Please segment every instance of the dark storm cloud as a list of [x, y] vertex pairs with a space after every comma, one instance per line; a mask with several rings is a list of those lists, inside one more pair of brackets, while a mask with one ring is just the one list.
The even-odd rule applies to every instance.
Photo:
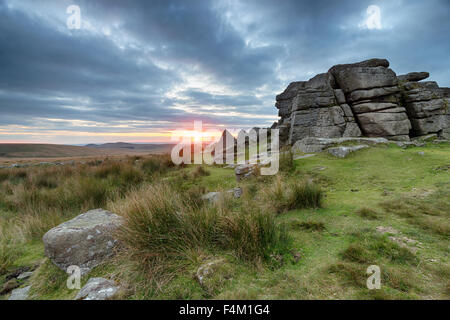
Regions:
[[[201, 119], [206, 122], [230, 126], [270, 125], [276, 118], [273, 97], [292, 81], [307, 79], [337, 63], [352, 62], [374, 57], [386, 57], [397, 73], [426, 70], [442, 86], [450, 86], [449, 56], [450, 5], [448, 1], [380, 1], [376, 0], [346, 1], [249, 0], [243, 1], [125, 1], [113, 0], [85, 1], [48, 0], [44, 2], [0, 0], [0, 126], [43, 124], [46, 118], [53, 119], [50, 127], [68, 130], [80, 130], [79, 124], [64, 122], [70, 120], [98, 122], [97, 131], [118, 132], [117, 124], [130, 120], [130, 127], [137, 130], [148, 128], [167, 128], [179, 121]], [[83, 19], [91, 23], [87, 28], [70, 31], [65, 27], [66, 7], [72, 4], [80, 5]], [[367, 7], [374, 4], [381, 8], [382, 30], [369, 30], [360, 26], [365, 21]]]

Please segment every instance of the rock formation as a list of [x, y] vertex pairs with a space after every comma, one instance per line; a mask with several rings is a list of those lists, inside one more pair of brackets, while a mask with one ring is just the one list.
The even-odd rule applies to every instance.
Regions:
[[409, 141], [410, 137], [434, 133], [447, 139], [450, 133], [449, 124], [449, 88], [439, 88], [435, 82], [417, 82], [426, 78], [430, 75], [425, 72], [413, 72], [406, 75], [397, 76], [393, 70], [389, 68], [389, 62], [385, 59], [372, 59], [357, 63], [332, 66], [327, 73], [320, 74], [307, 81], [300, 81], [291, 83], [284, 92], [276, 97], [276, 106], [279, 110], [280, 119], [276, 126], [280, 131], [280, 143], [292, 145], [297, 141], [307, 137], [327, 138], [354, 137], [362, 136], [371, 137], [382, 137], [390, 140]]

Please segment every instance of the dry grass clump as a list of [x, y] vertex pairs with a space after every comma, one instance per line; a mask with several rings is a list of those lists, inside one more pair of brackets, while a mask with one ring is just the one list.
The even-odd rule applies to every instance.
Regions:
[[210, 174], [211, 173], [202, 166], [197, 166], [194, 170], [192, 174], [194, 180], [195, 179], [199, 177], [205, 176], [209, 176]]
[[319, 186], [309, 181], [304, 180], [300, 181], [292, 180], [293, 179], [283, 181], [279, 175], [275, 181], [263, 190], [265, 200], [268, 204], [271, 210], [277, 213], [280, 213], [296, 209], [311, 208], [319, 208], [322, 206], [323, 194]]
[[111, 209], [125, 217], [126, 223], [119, 233], [119, 237], [123, 243], [126, 260], [135, 262], [137, 270], [143, 270], [147, 280], [155, 281], [157, 286], [171, 278], [175, 272], [183, 268], [188, 264], [193, 252], [231, 252], [239, 259], [250, 261], [262, 261], [267, 258], [273, 253], [283, 253], [288, 246], [289, 242], [286, 231], [275, 222], [275, 216], [257, 209], [250, 209], [233, 212], [227, 204], [222, 202], [215, 206], [202, 206], [190, 201], [165, 183], [155, 185], [146, 185], [129, 193], [123, 201], [111, 205]]
[[292, 172], [295, 168], [295, 164], [293, 159], [293, 155], [291, 147], [286, 147], [281, 149], [280, 153], [279, 164], [279, 169], [281, 172], [285, 172], [287, 173]]
[[356, 214], [357, 214], [363, 218], [371, 220], [375, 220], [379, 218], [379, 213], [376, 211], [372, 209], [368, 208], [362, 208], [358, 210], [357, 209]]

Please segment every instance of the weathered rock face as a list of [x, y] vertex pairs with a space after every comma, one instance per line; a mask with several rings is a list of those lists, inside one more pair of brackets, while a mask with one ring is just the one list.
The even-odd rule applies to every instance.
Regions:
[[345, 97], [342, 91], [333, 89], [331, 85], [334, 82], [332, 76], [328, 73], [320, 74], [306, 82], [297, 82], [293, 83], [281, 94], [277, 96], [277, 106], [280, 109], [279, 114], [282, 118], [281, 122], [278, 128], [280, 129], [280, 141], [292, 144], [305, 137], [313, 136], [329, 138], [347, 136], [357, 136], [362, 135], [356, 123], [351, 109], [345, 102]]
[[281, 118], [278, 122], [277, 127], [280, 131], [280, 144], [292, 144], [306, 137], [327, 138], [352, 137], [364, 136], [371, 137], [382, 137], [392, 140], [409, 141], [410, 137], [430, 133], [437, 133], [444, 138], [450, 134], [449, 123], [449, 111], [448, 107], [450, 89], [446, 88], [439, 88], [435, 82], [416, 82], [427, 78], [429, 74], [425, 72], [414, 72], [397, 77], [394, 71], [389, 68], [389, 62], [385, 59], [372, 59], [352, 64], [345, 64], [333, 66], [327, 73], [320, 74], [307, 81], [292, 82], [284, 92], [276, 97], [276, 104]]
[[450, 97], [448, 93], [448, 88], [439, 88], [436, 82], [431, 81], [423, 82], [417, 82], [410, 81], [399, 84], [403, 88], [402, 95], [403, 101], [412, 125], [412, 135], [418, 136], [435, 133], [444, 138], [450, 138], [450, 108], [449, 110]]
[[120, 227], [124, 220], [119, 216], [110, 212], [100, 209], [92, 210], [80, 215], [75, 218], [56, 227], [47, 232], [43, 237], [46, 256], [51, 259], [53, 263], [66, 272], [68, 266], [75, 265], [81, 268], [82, 275], [86, 273], [92, 268], [98, 265], [108, 258], [114, 255], [118, 242], [114, 235], [114, 231]]

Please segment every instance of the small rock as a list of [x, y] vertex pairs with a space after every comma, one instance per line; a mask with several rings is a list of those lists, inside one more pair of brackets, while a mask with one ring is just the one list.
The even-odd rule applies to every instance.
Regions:
[[345, 158], [349, 153], [362, 149], [370, 147], [367, 145], [356, 145], [358, 146], [353, 146], [349, 147], [341, 146], [328, 149], [327, 151], [332, 155], [339, 158]]
[[16, 278], [21, 274], [31, 270], [33, 270], [38, 266], [33, 266], [35, 267], [21, 267], [14, 269], [9, 273], [6, 276], [6, 281], [8, 281], [14, 278]]
[[29, 295], [29, 292], [31, 288], [31, 286], [28, 286], [26, 287], [13, 290], [8, 300], [27, 300]]
[[422, 152], [418, 152], [418, 154], [423, 156], [425, 153], [421, 151]]
[[195, 275], [195, 277], [200, 284], [201, 285], [205, 284], [204, 283], [205, 278], [210, 277], [214, 272], [224, 261], [223, 259], [216, 259], [218, 260], [211, 261], [204, 264], [199, 267]]
[[202, 200], [208, 201], [212, 203], [218, 202], [220, 198], [220, 192], [209, 192], [201, 197]]
[[241, 197], [242, 195], [242, 189], [240, 187], [236, 187], [236, 188], [231, 189], [226, 192], [231, 193], [232, 193], [234, 197], [235, 199], [236, 197], [236, 199]]
[[101, 278], [91, 278], [76, 296], [75, 300], [107, 300], [112, 298], [117, 292], [119, 288], [115, 285], [114, 281]]
[[237, 181], [239, 181], [252, 175], [253, 175], [256, 165], [254, 164], [240, 164], [242, 165], [238, 165], [235, 169], [235, 173]]
[[399, 232], [395, 229], [391, 227], [387, 227], [380, 226], [376, 227], [376, 230], [381, 233], [384, 234], [386, 233], [391, 234], [398, 234]]
[[33, 272], [25, 272], [21, 274], [16, 278], [19, 280], [24, 280], [30, 278], [33, 274]]

